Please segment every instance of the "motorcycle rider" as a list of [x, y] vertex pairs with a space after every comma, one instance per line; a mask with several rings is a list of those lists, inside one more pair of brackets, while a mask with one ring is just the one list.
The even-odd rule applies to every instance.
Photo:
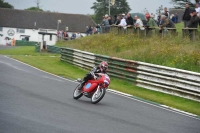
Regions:
[[108, 63], [104, 61], [103, 61], [98, 65], [100, 66], [96, 66], [89, 72], [91, 73], [86, 74], [86, 75], [83, 80], [79, 89], [81, 90], [86, 82], [89, 80], [94, 79], [96, 79], [95, 73], [104, 73], [105, 74], [108, 68]]

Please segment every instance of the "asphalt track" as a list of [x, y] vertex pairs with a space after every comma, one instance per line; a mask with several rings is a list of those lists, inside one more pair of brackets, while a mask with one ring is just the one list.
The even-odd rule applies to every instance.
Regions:
[[6, 57], [0, 55], [0, 133], [200, 133], [200, 120], [159, 108], [121, 96], [107, 92], [103, 100], [99, 104], [95, 105], [90, 103], [90, 99], [84, 97], [79, 100], [73, 100], [72, 95], [73, 91], [77, 84], [46, 73]]

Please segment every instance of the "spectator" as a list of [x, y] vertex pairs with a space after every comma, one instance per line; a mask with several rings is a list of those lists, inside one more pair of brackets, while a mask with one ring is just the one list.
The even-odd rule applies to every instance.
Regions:
[[200, 17], [200, 8], [198, 2], [196, 5], [195, 11], [196, 9], [197, 16]]
[[108, 31], [109, 33], [110, 25], [108, 19], [108, 15], [106, 14], [102, 22], [102, 28], [103, 32], [107, 33]]
[[200, 0], [199, 0], [198, 4], [200, 8]]
[[81, 38], [81, 35], [79, 31], [76, 35], [77, 40], [78, 39]]
[[166, 28], [175, 28], [175, 26], [173, 22], [164, 15], [161, 15], [161, 18], [162, 22], [160, 26], [159, 24], [160, 33], [162, 33], [162, 30]]
[[59, 39], [62, 39], [63, 35], [63, 32], [61, 31], [59, 31]]
[[114, 15], [114, 19], [113, 24], [115, 24], [117, 20], [117, 15]]
[[65, 34], [64, 39], [65, 40], [69, 40], [69, 36], [67, 32], [63, 33]]
[[147, 13], [145, 16], [147, 23], [147, 27], [157, 27], [157, 25], [155, 21], [152, 17], [149, 17], [151, 16]]
[[126, 29], [126, 25], [127, 25], [125, 18], [125, 14], [123, 14], [122, 13], [121, 18], [120, 24], [117, 25], [120, 27], [124, 27], [122, 28]]
[[73, 31], [73, 33], [70, 39], [72, 40], [76, 39], [76, 35]]
[[119, 25], [121, 21], [121, 18], [122, 17], [118, 16], [116, 21], [115, 24], [115, 25]]
[[196, 10], [192, 10], [190, 14], [191, 16], [191, 18], [189, 22], [188, 23], [187, 27], [185, 28], [197, 28], [198, 26], [199, 20], [199, 16], [198, 18]]
[[130, 13], [127, 14], [126, 22], [128, 26], [133, 25], [133, 18], [132, 18]]
[[109, 15], [108, 18], [109, 25], [112, 25], [113, 24], [112, 19], [111, 15], [110, 17]]
[[188, 3], [186, 3], [185, 8], [184, 14], [183, 14], [184, 28], [187, 27], [189, 21], [191, 17], [190, 14], [191, 10]]
[[170, 15], [170, 19], [174, 24], [175, 22], [175, 18], [174, 14], [172, 14]]
[[164, 14], [162, 15], [164, 15], [169, 19], [170, 18], [169, 13], [167, 9], [167, 7], [165, 7], [164, 10]]
[[[192, 10], [190, 14], [191, 16], [191, 18], [189, 22], [188, 23], [187, 27], [185, 28], [197, 28], [198, 26], [199, 20], [199, 16], [198, 18], [196, 10]], [[191, 40], [192, 40], [193, 34], [192, 30], [189, 29], [188, 32], [189, 30], [189, 35]]]
[[135, 18], [136, 22], [135, 25], [134, 23], [135, 27], [139, 27], [142, 31], [143, 30], [145, 29], [143, 23], [141, 19], [136, 15]]
[[86, 27], [86, 32], [87, 36], [92, 34], [92, 27], [91, 26], [87, 27], [89, 26]]
[[157, 25], [159, 26], [161, 23], [161, 15], [159, 14], [157, 18]]
[[178, 23], [178, 13], [176, 13], [175, 16], [175, 23]]

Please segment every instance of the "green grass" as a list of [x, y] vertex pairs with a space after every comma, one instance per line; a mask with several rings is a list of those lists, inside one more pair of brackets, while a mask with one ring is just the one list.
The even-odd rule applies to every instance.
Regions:
[[[107, 55], [109, 56], [128, 59], [138, 61], [150, 63], [160, 65], [187, 70], [196, 72], [200, 72], [200, 45], [199, 41], [195, 41], [191, 42], [188, 38], [184, 39], [178, 36], [170, 36], [163, 38], [156, 36], [151, 37], [147, 38], [139, 38], [135, 35], [126, 35], [106, 34], [101, 35], [94, 35], [87, 37], [71, 41], [61, 42], [61, 41], [56, 44], [57, 46], [68, 47], [77, 49], [94, 53], [99, 54]], [[176, 25], [179, 33], [183, 27], [182, 23]]]
[[[60, 57], [58, 55], [56, 56], [52, 54], [44, 53], [35, 53], [34, 51], [34, 47], [26, 48], [22, 47], [18, 47], [20, 48], [13, 50], [15, 49], [3, 50], [3, 51], [10, 54], [12, 58], [14, 58], [21, 61], [31, 65], [40, 69], [60, 76], [71, 79], [74, 79], [83, 77], [83, 76], [88, 72], [84, 70], [67, 63], [63, 62], [60, 61]], [[200, 103], [190, 100], [170, 95], [154, 91], [149, 90], [142, 88], [134, 86], [131, 84], [127, 82], [120, 80], [112, 78], [111, 79], [111, 83], [110, 88], [142, 98], [155, 102], [179, 109], [192, 113], [199, 115], [200, 115]], [[0, 54], [2, 54], [2, 50], [0, 50]], [[21, 49], [21, 53], [15, 51], [20, 51]], [[27, 51], [30, 50], [29, 52]]]

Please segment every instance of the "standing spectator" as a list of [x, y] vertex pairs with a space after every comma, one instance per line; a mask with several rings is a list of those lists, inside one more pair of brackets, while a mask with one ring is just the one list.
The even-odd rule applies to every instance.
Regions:
[[115, 24], [117, 20], [117, 15], [114, 15], [114, 19], [113, 24]]
[[141, 19], [136, 15], [135, 17], [136, 23], [135, 22], [135, 27], [139, 27], [142, 31], [143, 30], [145, 29], [143, 23]]
[[61, 31], [59, 31], [59, 39], [62, 39], [63, 35], [63, 32]]
[[175, 16], [175, 23], [178, 23], [178, 13], [176, 13]]
[[[198, 18], [196, 10], [192, 10], [190, 14], [191, 16], [191, 18], [189, 22], [188, 23], [187, 27], [185, 28], [197, 28], [198, 26], [199, 20], [199, 16]], [[189, 30], [189, 34], [191, 41], [192, 39], [193, 35], [192, 32], [193, 34], [192, 30]]]
[[197, 14], [196, 10], [192, 10], [190, 14], [191, 16], [191, 18], [189, 22], [188, 23], [187, 27], [185, 28], [197, 28], [198, 27], [199, 19], [200, 19], [197, 15]]
[[121, 20], [119, 25], [117, 26], [122, 27], [125, 29], [126, 29], [126, 25], [127, 25], [125, 18], [125, 14], [122, 14], [121, 16]]
[[161, 17], [160, 13], [157, 17], [157, 25], [159, 26], [161, 23]]
[[87, 36], [92, 34], [92, 27], [91, 26], [87, 27], [89, 26], [86, 27], [86, 32]]
[[110, 25], [108, 20], [108, 16], [107, 13], [102, 21], [102, 26], [103, 32], [108, 32], [110, 28]]
[[110, 17], [109, 15], [108, 18], [109, 25], [112, 25], [113, 24], [112, 19], [111, 15]]
[[162, 15], [164, 15], [169, 19], [170, 18], [169, 14], [169, 10], [168, 12], [167, 7], [165, 7], [164, 10], [164, 14]]
[[197, 16], [200, 17], [200, 8], [198, 2], [196, 5], [195, 11], [196, 9]]
[[189, 21], [191, 17], [190, 14], [191, 10], [188, 3], [186, 3], [185, 8], [184, 14], [183, 14], [184, 28], [187, 27]]
[[198, 4], [200, 8], [200, 0], [199, 0]]
[[127, 15], [126, 22], [128, 26], [133, 25], [133, 18], [132, 18], [130, 13], [127, 13]]

